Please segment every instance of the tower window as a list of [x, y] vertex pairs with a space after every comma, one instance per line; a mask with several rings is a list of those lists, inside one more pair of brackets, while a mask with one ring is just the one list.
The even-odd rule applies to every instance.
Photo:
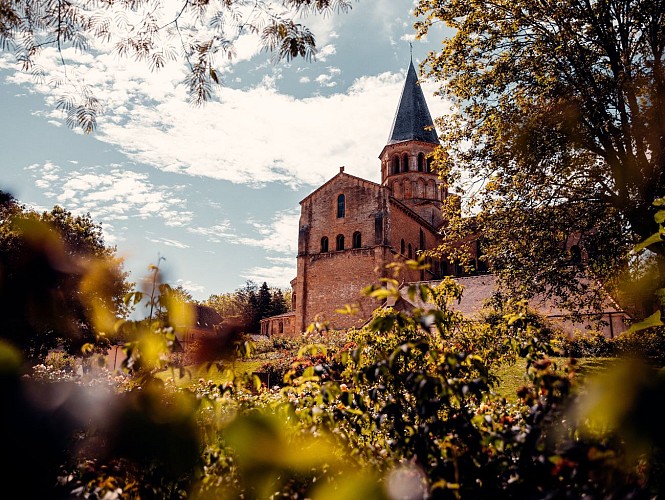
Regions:
[[401, 239], [400, 246], [400, 252], [403, 256], [405, 253], [405, 240], [403, 239]]
[[406, 154], [405, 153], [402, 157], [402, 172], [408, 172], [409, 168], [408, 155]]
[[353, 240], [352, 244], [353, 248], [361, 248], [361, 233], [357, 231], [353, 233]]
[[398, 157], [397, 155], [393, 157], [392, 162], [392, 173], [394, 174], [399, 173], [400, 169], [400, 162], [399, 155]]
[[340, 194], [337, 199], [337, 218], [344, 218], [345, 216], [345, 196], [344, 194]]
[[340, 251], [343, 250], [344, 250], [344, 236], [341, 234], [336, 236], [336, 250]]
[[329, 251], [329, 242], [328, 237], [325, 237], [325, 236], [321, 238], [321, 253], [325, 253]]
[[412, 246], [410, 242], [408, 245], [408, 258], [411, 259], [413, 257]]
[[419, 172], [423, 172], [425, 168], [425, 157], [423, 153], [422, 152], [418, 154], [417, 159], [417, 168]]
[[420, 249], [424, 251], [425, 249], [425, 235], [422, 229], [420, 229], [419, 237]]

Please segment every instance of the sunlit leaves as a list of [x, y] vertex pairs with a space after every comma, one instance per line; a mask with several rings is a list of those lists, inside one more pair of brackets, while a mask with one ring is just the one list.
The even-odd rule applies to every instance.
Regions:
[[[485, 258], [501, 278], [529, 296], [548, 289], [582, 299], [576, 284], [583, 275], [608, 283], [626, 263], [625, 255], [636, 239], [645, 239], [655, 232], [653, 200], [664, 194], [665, 165], [663, 108], [663, 58], [665, 38], [660, 0], [604, 2], [543, 2], [525, 0], [506, 2], [421, 0], [416, 8], [418, 36], [424, 36], [432, 24], [442, 22], [456, 29], [438, 53], [430, 53], [424, 65], [441, 84], [440, 93], [456, 102], [453, 115], [439, 121], [443, 148], [436, 163], [465, 190], [477, 220], [456, 221], [444, 234], [449, 242], [459, 241], [460, 236], [482, 234]], [[579, 238], [578, 246], [587, 252], [584, 269], [566, 264], [567, 238]]]

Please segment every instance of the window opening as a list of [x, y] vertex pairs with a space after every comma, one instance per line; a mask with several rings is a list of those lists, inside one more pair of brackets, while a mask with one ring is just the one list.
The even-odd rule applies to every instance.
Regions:
[[357, 231], [353, 233], [353, 240], [352, 244], [353, 248], [361, 248], [361, 233]]
[[338, 197], [337, 202], [337, 218], [344, 218], [345, 216], [345, 195], [341, 193]]
[[336, 250], [341, 251], [339, 250], [344, 250], [344, 236], [340, 234], [336, 238]]

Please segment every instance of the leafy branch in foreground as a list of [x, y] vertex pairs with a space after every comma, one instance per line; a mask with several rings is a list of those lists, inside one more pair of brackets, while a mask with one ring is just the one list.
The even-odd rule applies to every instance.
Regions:
[[159, 70], [172, 61], [179, 60], [186, 63], [189, 69], [185, 81], [192, 105], [200, 105], [211, 98], [213, 86], [223, 81], [215, 65], [216, 57], [220, 54], [231, 60], [235, 54], [235, 44], [241, 36], [248, 34], [260, 35], [261, 48], [274, 53], [277, 60], [290, 60], [300, 56], [308, 60], [316, 56], [315, 35], [299, 21], [301, 16], [309, 13], [326, 15], [335, 12], [347, 12], [351, 7], [351, 0], [283, 0], [279, 2], [264, 0], [207, 0], [203, 1], [181, 0], [174, 2], [163, 0], [0, 0], [0, 48], [13, 53], [22, 70], [31, 72], [36, 80], [43, 81], [45, 72], [39, 64], [39, 56], [47, 49], [56, 49], [64, 74], [63, 80], [50, 82], [56, 87], [68, 82], [75, 90], [58, 101], [58, 108], [67, 112], [67, 125], [81, 127], [87, 134], [94, 130], [102, 107], [82, 80], [68, 74], [65, 52], [68, 48], [94, 55], [108, 49], [122, 57], [131, 57], [146, 64], [151, 71]]

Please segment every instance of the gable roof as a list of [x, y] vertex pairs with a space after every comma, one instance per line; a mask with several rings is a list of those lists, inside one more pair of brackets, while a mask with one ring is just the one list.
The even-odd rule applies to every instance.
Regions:
[[371, 181], [355, 176], [346, 173], [341, 171], [307, 196], [300, 201], [300, 204], [302, 204], [309, 199], [319, 192], [323, 190], [330, 185], [335, 181], [343, 177], [347, 177], [359, 184], [362, 184], [369, 188], [381, 188], [381, 185]]
[[389, 137], [388, 144], [394, 144], [400, 142], [415, 140], [438, 145], [439, 142], [430, 113], [421, 88], [418, 82], [418, 76], [411, 60], [408, 70], [397, 111], [395, 115]]
[[427, 229], [432, 233], [437, 234], [438, 230], [429, 222], [401, 201], [391, 195], [389, 198], [389, 203], [393, 205], [402, 211], [408, 216], [413, 219], [419, 224]]

